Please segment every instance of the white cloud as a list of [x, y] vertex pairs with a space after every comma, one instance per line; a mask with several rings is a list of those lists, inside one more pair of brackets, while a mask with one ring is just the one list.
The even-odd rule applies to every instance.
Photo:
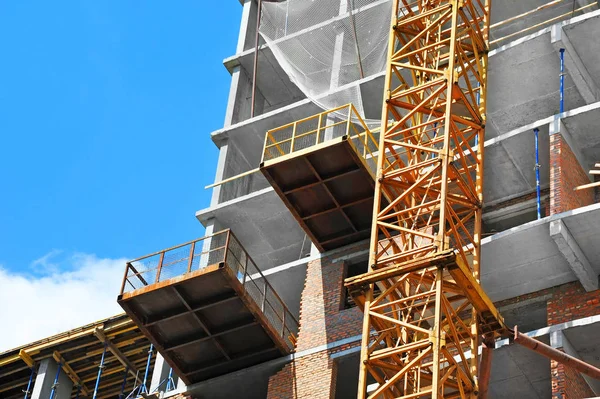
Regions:
[[38, 273], [34, 275], [17, 274], [0, 267], [0, 352], [104, 318], [123, 312], [116, 301], [124, 270], [126, 259], [103, 259], [93, 255], [79, 253], [67, 256], [58, 263], [51, 260], [62, 252], [55, 250], [31, 263]]

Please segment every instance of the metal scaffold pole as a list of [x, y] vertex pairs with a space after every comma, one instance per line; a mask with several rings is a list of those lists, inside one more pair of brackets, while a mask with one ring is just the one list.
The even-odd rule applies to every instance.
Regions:
[[103, 350], [99, 366], [98, 367], [98, 372], [97, 376], [94, 390], [92, 399], [96, 399], [97, 397], [98, 391], [102, 374], [102, 373], [104, 366], [104, 362], [107, 348], [107, 344], [105, 343], [104, 342]]
[[535, 127], [534, 131], [535, 145], [535, 163], [536, 183], [536, 187], [537, 201], [536, 199], [537, 207], [537, 219], [541, 219], [541, 196], [540, 179], [539, 148], [539, 129]]
[[142, 385], [140, 388], [140, 394], [143, 393], [148, 393], [147, 383], [147, 379], [149, 374], [150, 367], [153, 351], [153, 344], [150, 344], [149, 350], [148, 351], [148, 355], [145, 372], [144, 373], [144, 377]]
[[54, 399], [56, 392], [57, 389], [59, 384], [59, 380], [60, 374], [62, 368], [62, 364], [63, 363], [59, 362], [57, 364], [57, 370], [55, 378], [53, 383], [52, 388], [50, 395], [50, 399]]
[[26, 390], [24, 391], [25, 395], [24, 394], [24, 399], [28, 399], [29, 395], [31, 392], [33, 380], [36, 374], [36, 370], [35, 367], [31, 367], [31, 371]]

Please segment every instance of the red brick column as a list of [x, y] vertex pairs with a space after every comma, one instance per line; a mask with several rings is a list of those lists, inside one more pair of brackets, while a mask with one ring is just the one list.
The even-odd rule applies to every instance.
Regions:
[[554, 214], [563, 212], [574, 209], [594, 203], [594, 189], [574, 191], [574, 188], [580, 185], [591, 183], [586, 171], [582, 168], [567, 142], [560, 133], [550, 134], [550, 214]]
[[[305, 283], [301, 299], [299, 332], [297, 342], [297, 353], [361, 334], [362, 314], [357, 308], [342, 310], [343, 293], [344, 262], [340, 261], [333, 263], [331, 257], [309, 262]], [[329, 399], [335, 396], [337, 365], [330, 357], [331, 353], [353, 345], [347, 345], [340, 348], [325, 349], [307, 356], [300, 356], [269, 379], [267, 399]], [[357, 247], [351, 247], [346, 253], [357, 251]], [[337, 253], [336, 258], [344, 255]]]
[[575, 370], [553, 360], [551, 360], [552, 392], [552, 399], [578, 399], [595, 397], [594, 393], [581, 375]]

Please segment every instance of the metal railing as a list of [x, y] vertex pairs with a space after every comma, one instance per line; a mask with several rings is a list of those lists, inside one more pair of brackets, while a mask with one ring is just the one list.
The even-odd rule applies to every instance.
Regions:
[[370, 129], [352, 104], [347, 104], [270, 130], [266, 133], [261, 163], [297, 152], [339, 137], [346, 136], [358, 154], [366, 160], [373, 172], [376, 164], [376, 156], [378, 149], [378, 138]]
[[495, 23], [490, 26], [492, 37], [490, 41], [491, 48], [495, 48], [510, 39], [515, 40], [526, 35], [549, 26], [553, 24], [594, 10], [598, 3], [596, 0], [586, 0], [582, 2], [583, 4], [565, 0], [553, 0], [525, 12]]
[[121, 288], [121, 294], [129, 292], [176, 277], [181, 276], [208, 266], [222, 263], [231, 270], [248, 294], [266, 317], [275, 331], [283, 338], [290, 350], [294, 348], [296, 336], [298, 332], [298, 322], [248, 254], [231, 231], [227, 229], [214, 234], [191, 241], [127, 262], [125, 273]]

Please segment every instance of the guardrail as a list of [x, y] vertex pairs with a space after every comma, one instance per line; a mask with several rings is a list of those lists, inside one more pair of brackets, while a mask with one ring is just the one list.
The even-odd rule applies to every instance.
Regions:
[[208, 266], [222, 263], [232, 271], [247, 293], [261, 310], [273, 327], [285, 341], [290, 350], [294, 348], [296, 336], [298, 332], [298, 322], [234, 235], [231, 230], [227, 229], [214, 234], [191, 241], [144, 256], [127, 262], [125, 273], [121, 288], [121, 294], [129, 292], [204, 268]]
[[510, 39], [514, 40], [524, 36], [530, 32], [540, 30], [553, 24], [593, 10], [599, 3], [595, 0], [589, 0], [581, 2], [589, 4], [577, 4], [573, 1], [561, 0], [553, 0], [525, 12], [495, 23], [490, 26], [492, 38], [490, 41], [491, 48], [495, 48], [505, 41]]
[[369, 164], [375, 165], [378, 148], [378, 139], [369, 128], [363, 119], [352, 104], [347, 104], [270, 130], [266, 133], [261, 163], [294, 153], [345, 135], [354, 147], [357, 153], [366, 160], [370, 160]]

